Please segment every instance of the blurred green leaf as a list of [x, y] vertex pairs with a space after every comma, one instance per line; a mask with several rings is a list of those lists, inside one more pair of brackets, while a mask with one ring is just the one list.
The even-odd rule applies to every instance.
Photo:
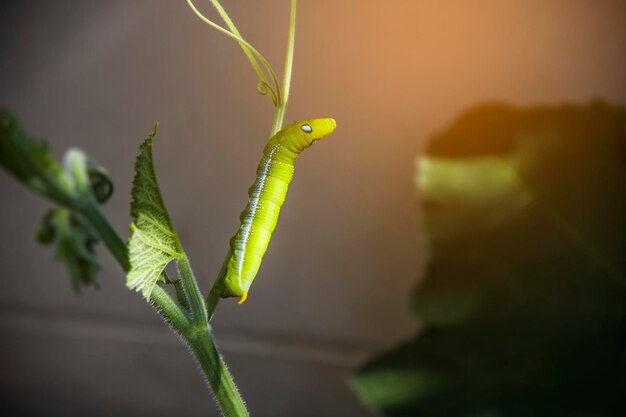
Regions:
[[114, 185], [107, 170], [92, 159], [88, 159], [87, 164], [87, 169], [90, 186], [93, 194], [98, 203], [102, 204], [110, 198], [114, 190]]
[[[76, 187], [76, 178], [68, 168], [64, 169], [55, 159], [47, 144], [29, 137], [22, 128], [18, 120], [9, 110], [0, 108], [0, 166], [35, 191], [66, 207], [74, 208], [81, 197], [85, 197]], [[85, 169], [89, 184], [89, 189], [86, 194], [91, 193], [97, 202], [103, 203], [110, 197], [113, 191], [113, 184], [109, 177], [108, 172], [96, 162], [86, 157], [82, 151], [73, 148], [66, 155], [73, 153], [78, 154], [86, 160]]]
[[69, 181], [60, 165], [56, 162], [47, 144], [30, 138], [26, 135], [16, 117], [9, 111], [5, 109], [0, 109], [0, 165], [18, 179], [36, 191], [48, 196], [65, 201], [65, 195], [69, 190]]
[[63, 166], [56, 161], [47, 144], [30, 138], [24, 131], [16, 117], [7, 109], [0, 109], [0, 166], [35, 191], [58, 204], [44, 215], [37, 232], [38, 241], [43, 244], [56, 246], [55, 256], [62, 261], [69, 275], [72, 288], [78, 293], [84, 285], [98, 286], [97, 277], [99, 266], [95, 258], [94, 247], [98, 240], [95, 234], [82, 216], [81, 211], [87, 207], [105, 202], [112, 195], [113, 185], [106, 170], [77, 149], [70, 149], [66, 154]]
[[374, 359], [357, 372], [352, 383], [365, 403], [389, 416], [626, 416], [626, 293], [626, 110], [601, 101], [584, 106], [541, 107], [518, 109], [501, 104], [481, 105], [463, 114], [450, 128], [435, 136], [418, 164], [423, 224], [432, 254], [425, 277], [412, 296], [411, 307], [424, 331], [412, 340]]
[[56, 244], [55, 256], [64, 263], [70, 279], [71, 286], [75, 292], [80, 293], [82, 287], [92, 285], [99, 288], [97, 273], [100, 268], [95, 256], [94, 246], [99, 241], [95, 233], [87, 223], [67, 209], [62, 207], [58, 207], [48, 211], [42, 221], [37, 232], [37, 237], [40, 243], [47, 245]]
[[135, 221], [130, 225], [131, 236], [128, 242], [128, 249], [130, 261], [130, 269], [127, 274], [127, 287], [141, 292], [148, 301], [153, 289], [168, 263], [183, 257], [183, 250], [161, 196], [154, 170], [152, 156], [152, 145], [157, 132], [157, 126], [140, 147], [140, 153], [136, 160], [135, 167], [136, 174], [133, 183], [132, 191], [131, 214]]

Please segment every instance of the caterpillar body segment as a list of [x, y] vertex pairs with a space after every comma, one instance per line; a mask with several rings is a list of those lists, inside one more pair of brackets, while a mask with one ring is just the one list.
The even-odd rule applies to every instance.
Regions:
[[222, 283], [215, 289], [221, 297], [241, 297], [240, 304], [244, 302], [247, 297], [249, 289], [258, 271], [276, 225], [281, 207], [284, 202], [289, 184], [294, 176], [294, 163], [302, 151], [333, 132], [336, 126], [334, 119], [326, 118], [301, 121], [285, 127], [270, 138], [258, 167], [254, 184], [248, 190], [249, 200], [240, 217], [241, 224], [236, 234], [231, 241], [231, 256], [227, 263], [227, 271]]

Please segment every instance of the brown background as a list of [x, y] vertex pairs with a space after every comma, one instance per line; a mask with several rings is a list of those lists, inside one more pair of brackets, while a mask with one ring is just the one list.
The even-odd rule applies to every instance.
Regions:
[[[407, 292], [413, 288], [422, 262], [412, 164], [428, 135], [445, 125], [466, 106], [485, 100], [504, 100], [516, 104], [586, 101], [598, 96], [626, 104], [626, 4], [622, 1], [499, 1], [338, 1], [324, 0], [299, 3], [295, 69], [287, 121], [320, 116], [336, 117], [339, 127], [329, 140], [303, 155], [267, 257], [246, 304], [222, 303], [213, 322], [219, 343], [254, 416], [368, 416], [344, 381], [350, 370], [372, 353], [414, 333], [416, 326], [407, 311]], [[269, 100], [254, 93], [255, 76], [236, 43], [202, 25], [182, 1], [2, 1], [0, 8], [0, 104], [14, 108], [31, 134], [48, 140], [59, 157], [68, 146], [80, 146], [108, 167], [118, 188], [105, 210], [119, 230], [126, 231], [132, 166], [138, 145], [158, 120], [162, 126], [154, 149], [159, 179], [174, 221], [205, 291], [218, 270], [230, 236], [235, 231], [273, 115]], [[139, 296], [125, 289], [122, 273], [107, 253], [100, 251], [102, 289], [75, 297], [49, 249], [39, 247], [32, 238], [34, 227], [47, 205], [2, 173], [0, 177], [0, 328], [0, 407], [5, 415], [206, 416], [218, 414], [189, 356]], [[282, 72], [288, 13], [288, 1], [223, 2], [244, 34]]]

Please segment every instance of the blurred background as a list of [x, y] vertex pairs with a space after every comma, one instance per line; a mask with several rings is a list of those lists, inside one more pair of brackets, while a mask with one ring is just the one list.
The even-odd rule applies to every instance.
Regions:
[[[427, 258], [421, 241], [414, 177], [414, 158], [423, 150], [427, 138], [449, 125], [463, 109], [478, 102], [500, 100], [517, 105], [587, 102], [597, 96], [626, 105], [626, 4], [620, 0], [495, 1], [321, 1], [299, 3], [292, 93], [286, 121], [331, 116], [339, 122], [333, 137], [303, 155], [264, 263], [247, 302], [242, 307], [231, 301], [221, 303], [213, 322], [217, 341], [254, 416], [370, 416], [345, 380], [352, 370], [373, 354], [416, 333], [417, 325], [409, 314], [409, 299]], [[48, 140], [57, 156], [70, 146], [80, 147], [109, 169], [117, 190], [104, 209], [120, 232], [127, 231], [132, 167], [138, 146], [158, 120], [160, 129], [155, 146], [155, 165], [166, 203], [205, 292], [219, 270], [229, 239], [236, 229], [274, 113], [269, 100], [255, 93], [256, 76], [236, 43], [202, 24], [183, 1], [24, 1], [0, 4], [0, 105], [14, 109], [30, 135]], [[0, 400], [5, 415], [82, 415], [103, 416], [218, 415], [215, 406], [188, 353], [141, 298], [125, 288], [121, 270], [104, 250], [99, 250], [101, 290], [87, 289], [77, 298], [50, 249], [38, 246], [33, 237], [36, 224], [48, 205], [4, 173], [0, 173], [0, 327]], [[288, 1], [223, 2], [242, 34], [282, 72], [288, 22]], [[197, 2], [213, 17], [209, 6]]]

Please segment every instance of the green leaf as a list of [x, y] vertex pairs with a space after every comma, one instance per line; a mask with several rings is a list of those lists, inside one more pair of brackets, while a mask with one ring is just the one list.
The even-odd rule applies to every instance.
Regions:
[[425, 154], [418, 162], [423, 226], [430, 248], [431, 257], [426, 275], [412, 296], [411, 307], [424, 331], [410, 341], [372, 360], [355, 374], [353, 385], [366, 404], [390, 416], [626, 416], [623, 394], [626, 390], [626, 190], [626, 110], [600, 101], [585, 105], [518, 109], [500, 104], [481, 105], [465, 113], [450, 127], [434, 137]]
[[47, 245], [56, 244], [55, 256], [64, 263], [69, 276], [71, 285], [75, 292], [80, 293], [82, 287], [92, 285], [98, 287], [97, 273], [100, 268], [95, 256], [94, 249], [95, 244], [99, 241], [95, 233], [89, 225], [69, 210], [61, 207], [57, 207], [48, 211], [44, 217], [37, 231], [37, 237], [40, 243]]
[[113, 191], [113, 184], [109, 177], [108, 172], [96, 162], [86, 157], [82, 151], [75, 149], [69, 150], [66, 154], [66, 163], [69, 155], [73, 154], [85, 159], [85, 174], [87, 189], [81, 190], [77, 189], [75, 176], [68, 167], [64, 170], [62, 166], [55, 160], [47, 144], [30, 138], [25, 133], [16, 117], [9, 111], [5, 109], [0, 109], [0, 165], [19, 180], [35, 191], [66, 207], [75, 208], [79, 200], [89, 200], [91, 192], [98, 203], [103, 203], [110, 197]]
[[26, 135], [16, 117], [9, 111], [5, 109], [0, 109], [0, 165], [17, 178], [36, 191], [48, 195], [57, 196], [61, 190], [67, 191], [68, 182], [62, 168], [55, 160], [47, 144], [30, 138]]
[[152, 291], [168, 263], [183, 257], [183, 250], [163, 202], [154, 171], [152, 156], [152, 145], [159, 126], [155, 126], [154, 130], [142, 144], [135, 165], [136, 174], [133, 182], [131, 211], [134, 221], [130, 226], [131, 234], [128, 244], [128, 248], [131, 267], [127, 275], [127, 287], [141, 292], [148, 301]]
[[83, 286], [98, 285], [96, 275], [99, 269], [94, 252], [94, 247], [98, 240], [91, 228], [81, 215], [82, 210], [87, 206], [104, 202], [112, 194], [113, 186], [105, 169], [90, 159], [79, 149], [71, 149], [66, 154], [64, 167], [55, 160], [46, 143], [29, 138], [15, 116], [7, 109], [0, 109], [0, 166], [38, 193], [54, 201], [58, 206], [48, 211], [40, 224], [37, 236], [40, 243], [49, 245], [56, 244], [56, 257], [62, 260], [70, 277], [72, 288], [78, 293]]

